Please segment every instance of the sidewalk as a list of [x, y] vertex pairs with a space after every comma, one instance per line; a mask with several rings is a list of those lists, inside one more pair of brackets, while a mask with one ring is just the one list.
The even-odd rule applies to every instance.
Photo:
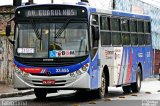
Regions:
[[34, 90], [33, 92], [33, 89], [25, 90], [18, 90], [13, 88], [13, 85], [1, 84], [0, 82], [0, 98], [14, 97], [28, 95], [29, 94], [33, 94]]

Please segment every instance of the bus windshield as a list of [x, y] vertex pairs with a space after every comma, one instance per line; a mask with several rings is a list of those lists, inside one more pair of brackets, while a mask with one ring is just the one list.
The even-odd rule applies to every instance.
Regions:
[[20, 57], [42, 58], [65, 57], [81, 56], [89, 54], [88, 53], [88, 32], [87, 23], [83, 22], [73, 22], [65, 21], [67, 22], [51, 23], [20, 23], [16, 25], [16, 29], [15, 33], [16, 38], [15, 49], [15, 54]]

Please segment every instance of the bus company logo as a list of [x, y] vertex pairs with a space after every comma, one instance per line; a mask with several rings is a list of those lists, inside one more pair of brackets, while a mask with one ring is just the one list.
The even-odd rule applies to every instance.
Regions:
[[50, 71], [46, 71], [46, 75], [49, 76], [51, 76], [51, 72]]
[[54, 50], [49, 52], [49, 57], [68, 57], [75, 56], [75, 51], [73, 50], [62, 50], [64, 51], [56, 50], [58, 51]]

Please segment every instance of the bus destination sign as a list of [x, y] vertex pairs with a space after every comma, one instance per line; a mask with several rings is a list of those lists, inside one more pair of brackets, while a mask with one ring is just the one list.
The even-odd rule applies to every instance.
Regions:
[[65, 9], [57, 10], [59, 9], [55, 10], [27, 10], [25, 13], [26, 17], [37, 17], [52, 16], [77, 16], [77, 10], [73, 9]]

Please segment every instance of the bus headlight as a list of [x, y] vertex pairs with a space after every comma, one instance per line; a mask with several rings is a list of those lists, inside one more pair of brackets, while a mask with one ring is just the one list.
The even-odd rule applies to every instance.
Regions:
[[18, 74], [23, 76], [24, 77], [28, 77], [29, 75], [29, 73], [27, 73], [21, 70], [17, 67], [15, 67], [15, 72]]
[[86, 72], [87, 72], [87, 71], [89, 68], [89, 64], [88, 63], [83, 66], [83, 67], [76, 71], [71, 73], [70, 74], [71, 77], [75, 77], [80, 75]]
[[84, 65], [82, 68], [82, 71], [86, 71], [87, 69], [86, 65], [85, 67]]
[[17, 67], [15, 67], [15, 72], [18, 74], [22, 74], [22, 71]]

